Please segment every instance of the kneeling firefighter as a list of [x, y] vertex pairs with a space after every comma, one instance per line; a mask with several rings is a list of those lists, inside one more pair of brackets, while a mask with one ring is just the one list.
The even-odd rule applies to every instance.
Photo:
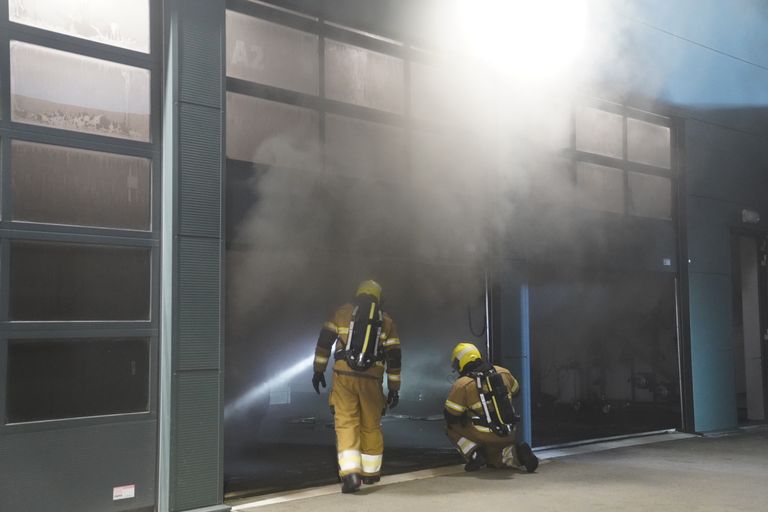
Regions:
[[[362, 483], [371, 484], [379, 481], [384, 448], [381, 427], [381, 418], [387, 407], [394, 408], [399, 400], [401, 361], [400, 343], [395, 324], [391, 317], [381, 309], [381, 286], [373, 280], [360, 283], [355, 300], [338, 308], [331, 319], [324, 324], [318, 339], [315, 354], [313, 384], [315, 391], [319, 393], [319, 385], [326, 386], [324, 374], [334, 342], [336, 346], [334, 353], [333, 379], [329, 403], [334, 416], [339, 472], [342, 482], [342, 493], [356, 492]], [[384, 396], [381, 386], [386, 369], [388, 394]]]
[[460, 342], [454, 349], [452, 355], [452, 366], [459, 374], [444, 405], [447, 435], [466, 461], [464, 470], [473, 471], [486, 466], [497, 468], [524, 466], [528, 472], [534, 472], [538, 466], [538, 460], [527, 443], [515, 443], [515, 425], [519, 419], [514, 410], [511, 399], [519, 393], [519, 383], [506, 368], [492, 365], [482, 360], [480, 352], [474, 344]]

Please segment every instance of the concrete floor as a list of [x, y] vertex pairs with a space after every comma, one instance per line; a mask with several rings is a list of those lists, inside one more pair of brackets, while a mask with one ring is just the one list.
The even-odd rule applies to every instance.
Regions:
[[320, 511], [381, 512], [443, 511], [470, 508], [475, 510], [562, 511], [683, 511], [688, 512], [713, 511], [768, 511], [768, 430], [712, 438], [690, 438], [546, 460], [536, 474], [507, 471], [484, 470], [473, 473], [457, 473], [413, 481], [368, 487], [354, 495], [335, 494], [264, 506], [252, 509], [267, 512], [316, 512]]

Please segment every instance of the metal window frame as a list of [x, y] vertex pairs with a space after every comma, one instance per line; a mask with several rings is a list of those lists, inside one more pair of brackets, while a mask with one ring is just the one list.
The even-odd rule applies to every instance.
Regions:
[[[162, 0], [149, 0], [149, 54], [10, 21], [8, 0], [0, 0], [0, 211], [2, 215], [0, 219], [0, 375], [7, 375], [8, 339], [28, 340], [57, 338], [64, 339], [101, 337], [106, 338], [126, 338], [137, 337], [149, 339], [150, 361], [149, 411], [145, 412], [77, 418], [67, 418], [6, 425], [6, 378], [0, 380], [0, 434], [29, 432], [124, 422], [157, 420], [159, 394], [160, 250], [162, 162], [161, 101], [163, 61], [162, 18]], [[150, 248], [150, 315], [148, 320], [124, 321], [78, 321], [22, 322], [9, 320], [10, 245], [15, 240], [27, 240], [111, 246], [140, 247]], [[139, 141], [11, 121], [10, 80], [10, 40], [22, 42], [148, 70], [150, 74], [149, 101], [149, 141]], [[11, 159], [10, 150], [12, 139], [108, 153], [146, 158], [150, 161], [151, 173], [150, 225], [148, 230], [36, 223], [12, 220]]]
[[[676, 111], [662, 106], [656, 114], [626, 105], [613, 103], [595, 98], [586, 98], [579, 104], [621, 115], [623, 120], [623, 160], [575, 150], [575, 115], [571, 115], [571, 148], [565, 152], [571, 160], [574, 184], [576, 179], [575, 170], [577, 162], [593, 163], [620, 169], [624, 172], [625, 217], [632, 219], [647, 219], [629, 214], [629, 197], [628, 177], [630, 172], [667, 178], [671, 183], [671, 220], [651, 219], [660, 222], [671, 222], [675, 231], [676, 257], [674, 280], [677, 349], [680, 393], [680, 429], [685, 432], [695, 433], [693, 404], [692, 359], [690, 337], [690, 324], [688, 274], [687, 222], [685, 215], [686, 203], [686, 164], [684, 123]], [[670, 131], [670, 168], [656, 167], [629, 161], [627, 157], [628, 145], [627, 121], [630, 118], [668, 127]], [[622, 215], [605, 212], [600, 213], [607, 216]]]
[[[52, 331], [40, 331], [25, 333], [21, 336], [10, 334], [4, 342], [23, 340], [25, 344], [55, 340], [65, 342], [74, 339], [105, 338], [109, 339], [122, 338], [148, 339], [149, 360], [147, 410], [128, 413], [108, 414], [81, 417], [61, 418], [28, 422], [7, 423], [7, 410], [5, 406], [5, 393], [3, 397], [3, 407], [0, 411], [0, 435], [7, 434], [45, 431], [72, 427], [74, 423], [79, 427], [109, 424], [120, 422], [148, 421], [157, 419], [158, 386], [158, 374], [151, 369], [157, 365], [158, 344], [159, 340], [156, 331], [148, 330], [144, 331], [130, 330], [99, 330], [85, 329], [78, 331], [69, 332], [64, 335], [60, 332]], [[7, 348], [4, 356], [7, 358]]]
[[[630, 214], [629, 172], [666, 178], [670, 180], [672, 203], [670, 211], [671, 219], [650, 218], [650, 220], [676, 223], [677, 209], [676, 205], [678, 201], [676, 193], [680, 176], [675, 159], [676, 148], [674, 131], [679, 123], [673, 115], [665, 113], [653, 113], [645, 111], [623, 104], [618, 104], [592, 97], [585, 97], [578, 100], [572, 105], [571, 114], [571, 132], [570, 147], [564, 151], [564, 156], [571, 161], [572, 183], [577, 184], [576, 168], [577, 163], [581, 162], [594, 164], [619, 169], [623, 172], [624, 190], [624, 212], [620, 214], [609, 212], [595, 212], [603, 215], [614, 216], [621, 216], [631, 219], [649, 219], [646, 217]], [[622, 159], [598, 154], [576, 149], [575, 141], [576, 127], [576, 111], [577, 107], [587, 107], [622, 116]], [[628, 119], [635, 119], [670, 128], [670, 168], [659, 167], [633, 162], [628, 159]]]
[[[429, 53], [406, 43], [383, 37], [350, 27], [326, 21], [321, 13], [305, 14], [292, 11], [275, 4], [245, 0], [227, 0], [226, 5], [227, 10], [312, 34], [318, 36], [318, 81], [319, 87], [318, 96], [232, 77], [226, 76], [226, 91], [256, 98], [314, 110], [319, 115], [319, 128], [318, 139], [321, 146], [325, 146], [326, 114], [333, 114], [388, 126], [401, 130], [404, 143], [404, 175], [411, 176], [413, 139], [417, 131], [436, 132], [461, 132], [461, 127], [444, 124], [437, 120], [413, 118], [412, 111], [411, 63], [429, 63], [433, 61]], [[363, 49], [401, 59], [403, 63], [403, 105], [402, 114], [329, 99], [325, 93], [325, 43], [326, 39], [356, 46]], [[389, 185], [402, 182], [402, 177], [380, 176], [359, 177], [328, 169], [325, 152], [319, 168], [322, 177], [329, 178], [357, 179]], [[282, 171], [305, 172], [300, 170], [277, 167], [255, 162], [237, 160], [226, 157], [225, 166], [244, 170], [248, 169], [255, 174], [270, 168], [278, 168]]]
[[675, 280], [676, 302], [676, 330], [678, 345], [678, 366], [680, 387], [681, 431], [695, 434], [694, 397], [690, 317], [689, 263], [688, 256], [687, 187], [687, 156], [685, 142], [685, 122], [681, 119], [676, 117], [671, 131], [673, 152], [672, 157], [672, 165], [677, 178], [674, 182], [674, 221], [678, 253], [677, 275]]
[[[428, 50], [424, 50], [408, 43], [376, 35], [351, 27], [326, 21], [320, 12], [309, 14], [295, 12], [271, 2], [254, 2], [247, 0], [226, 0], [226, 10], [231, 11], [313, 34], [318, 36], [319, 64], [319, 92], [317, 96], [226, 76], [226, 91], [311, 109], [318, 112], [320, 123], [319, 142], [325, 144], [325, 115], [329, 113], [385, 125], [404, 130], [403, 135], [405, 155], [405, 175], [411, 175], [413, 139], [417, 131], [463, 134], [462, 127], [448, 124], [436, 119], [415, 118], [412, 114], [412, 87], [411, 68], [413, 63], [428, 64], [436, 62], [436, 56]], [[400, 59], [403, 63], [403, 107], [401, 114], [325, 98], [325, 38]], [[358, 179], [389, 184], [396, 180], [401, 184], [402, 178], [382, 176], [360, 178], [328, 170], [324, 161], [321, 169], [323, 176]], [[236, 161], [241, 168], [251, 166], [256, 173], [266, 166], [255, 162]], [[227, 158], [227, 166], [235, 164], [236, 160]]]

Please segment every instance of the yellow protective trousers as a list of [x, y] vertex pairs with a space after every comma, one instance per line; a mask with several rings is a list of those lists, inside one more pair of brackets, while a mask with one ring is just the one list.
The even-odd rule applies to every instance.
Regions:
[[488, 429], [481, 426], [476, 426], [472, 424], [465, 425], [452, 425], [446, 429], [447, 436], [464, 458], [468, 460], [475, 451], [481, 449], [486, 458], [488, 466], [498, 468], [519, 466], [515, 445], [515, 432], [506, 437], [499, 436]]
[[366, 476], [376, 476], [380, 474], [384, 446], [381, 428], [381, 417], [387, 401], [382, 390], [382, 378], [368, 373], [341, 370], [334, 368], [333, 383], [329, 401], [334, 413], [339, 472], [340, 476], [356, 473]]

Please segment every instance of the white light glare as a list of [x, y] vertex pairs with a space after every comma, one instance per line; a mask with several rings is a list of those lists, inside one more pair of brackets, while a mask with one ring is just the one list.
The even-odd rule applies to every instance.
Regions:
[[225, 420], [229, 419], [231, 415], [250, 405], [260, 397], [269, 393], [272, 388], [285, 384], [294, 377], [312, 366], [314, 359], [314, 355], [310, 355], [285, 370], [274, 377], [252, 388], [229, 405], [225, 407], [224, 414]]
[[451, 38], [457, 49], [489, 63], [507, 75], [522, 78], [550, 78], [570, 67], [583, 52], [585, 44], [588, 13], [586, 0], [455, 0], [453, 23], [456, 37]]

